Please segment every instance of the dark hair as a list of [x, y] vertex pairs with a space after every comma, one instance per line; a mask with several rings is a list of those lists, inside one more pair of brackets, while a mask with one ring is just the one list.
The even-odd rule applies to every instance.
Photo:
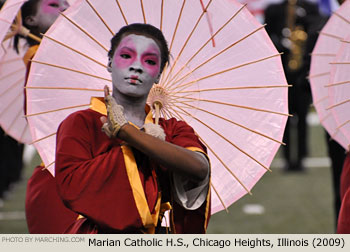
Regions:
[[[35, 16], [37, 12], [39, 0], [29, 0], [23, 4], [21, 8], [21, 13], [23, 26], [30, 30], [31, 33], [35, 35], [40, 36], [40, 31], [39, 33], [38, 27], [34, 26], [27, 25], [25, 22], [25, 19], [30, 16]], [[18, 48], [19, 38], [24, 37], [22, 36], [17, 34], [14, 39], [14, 46], [17, 52], [18, 52]], [[29, 45], [33, 45], [38, 44], [38, 42], [28, 37], [26, 37], [26, 39]]]
[[123, 27], [117, 32], [111, 40], [111, 48], [109, 52], [108, 51], [108, 56], [109, 58], [113, 58], [115, 51], [123, 37], [130, 34], [134, 34], [143, 35], [147, 37], [149, 37], [155, 40], [155, 41], [158, 45], [160, 49], [161, 55], [161, 59], [160, 72], [162, 72], [166, 63], [169, 62], [169, 51], [167, 43], [162, 32], [157, 28], [151, 25], [147, 24], [138, 23], [134, 23]]

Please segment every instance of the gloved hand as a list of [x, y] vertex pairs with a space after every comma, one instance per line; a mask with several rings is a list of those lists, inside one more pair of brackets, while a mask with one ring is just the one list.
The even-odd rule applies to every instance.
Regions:
[[160, 139], [165, 141], [166, 136], [164, 131], [162, 127], [159, 125], [151, 123], [147, 123], [143, 125], [143, 127], [146, 133]]
[[117, 104], [117, 103], [114, 98], [109, 93], [109, 89], [106, 85], [104, 89], [105, 93], [105, 103], [107, 110], [107, 122], [104, 123], [102, 127], [102, 131], [106, 133], [108, 137], [112, 138], [117, 136], [118, 133], [121, 127], [128, 123], [124, 115], [124, 110], [123, 106]]

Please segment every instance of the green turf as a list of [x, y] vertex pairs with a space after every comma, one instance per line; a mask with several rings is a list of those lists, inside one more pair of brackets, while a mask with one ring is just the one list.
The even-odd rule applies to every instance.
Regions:
[[[280, 169], [265, 174], [252, 191], [253, 195], [247, 195], [238, 201], [229, 208], [229, 213], [221, 212], [212, 216], [207, 233], [334, 233], [334, 226], [331, 189], [330, 184], [330, 173], [328, 168], [313, 168], [304, 173], [296, 174], [285, 173]], [[243, 212], [243, 206], [247, 204], [257, 204], [262, 205], [265, 209], [265, 213], [260, 215], [248, 215]]]

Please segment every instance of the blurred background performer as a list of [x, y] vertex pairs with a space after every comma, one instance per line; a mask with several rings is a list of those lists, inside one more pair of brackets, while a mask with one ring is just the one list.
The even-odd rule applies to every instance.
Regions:
[[317, 4], [312, 3], [305, 0], [286, 0], [281, 3], [272, 4], [267, 7], [265, 11], [265, 17], [266, 29], [275, 45], [278, 51], [283, 52], [282, 61], [288, 83], [294, 86], [289, 89], [289, 110], [293, 117], [288, 120], [284, 138], [286, 145], [283, 149], [284, 157], [286, 162], [285, 171], [304, 171], [303, 160], [308, 154], [307, 142], [308, 134], [308, 130], [306, 122], [306, 118], [311, 102], [311, 93], [307, 77], [310, 65], [310, 54], [316, 41], [318, 24], [321, 18]]
[[[0, 208], [3, 204], [3, 199], [5, 198], [6, 194], [13, 186], [17, 182], [21, 179], [21, 175], [23, 166], [23, 153], [24, 145], [18, 142], [14, 139], [5, 133], [3, 129], [0, 126], [0, 151], [1, 155], [0, 160]], [[0, 10], [5, 2], [5, 1], [3, 0], [0, 3]]]
[[[64, 206], [57, 193], [56, 186], [54, 178], [48, 170], [41, 164], [36, 167], [32, 175], [28, 181], [26, 194], [25, 207], [26, 217], [29, 233], [63, 233], [67, 227], [77, 218], [77, 215]], [[21, 10], [23, 26], [30, 30], [31, 33], [41, 38], [41, 33], [45, 33], [58, 17], [60, 12], [65, 10], [69, 5], [67, 1], [63, 0], [29, 0], [22, 6]], [[39, 46], [39, 42], [27, 37], [27, 42], [30, 46], [23, 59], [27, 67], [27, 76], [30, 69], [30, 61], [34, 56]], [[15, 40], [16, 50], [18, 50], [17, 45], [20, 37], [16, 36]]]

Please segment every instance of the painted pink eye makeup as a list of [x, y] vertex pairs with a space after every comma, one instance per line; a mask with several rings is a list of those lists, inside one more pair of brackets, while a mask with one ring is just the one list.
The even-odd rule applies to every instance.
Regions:
[[115, 66], [120, 69], [124, 69], [129, 67], [137, 61], [137, 65], [139, 65], [146, 73], [154, 78], [159, 74], [160, 64], [160, 53], [157, 45], [153, 44], [146, 43], [145, 45], [143, 41], [136, 39], [135, 41], [133, 37], [125, 37], [121, 42], [117, 48], [114, 59]]
[[153, 77], [157, 76], [159, 69], [159, 60], [160, 56], [157, 49], [152, 44], [144, 53], [142, 57], [142, 61], [145, 66], [146, 70], [147, 68], [149, 72], [152, 77]]
[[60, 6], [59, 1], [51, 0], [43, 0], [41, 3], [41, 8], [44, 13], [48, 13], [49, 14], [54, 13], [58, 13], [60, 11], [59, 8]]
[[116, 52], [116, 55], [120, 57], [115, 57], [114, 61], [115, 61], [116, 66], [119, 68], [125, 68], [132, 64], [134, 61], [136, 56], [134, 51], [128, 48], [124, 47], [122, 48]]

